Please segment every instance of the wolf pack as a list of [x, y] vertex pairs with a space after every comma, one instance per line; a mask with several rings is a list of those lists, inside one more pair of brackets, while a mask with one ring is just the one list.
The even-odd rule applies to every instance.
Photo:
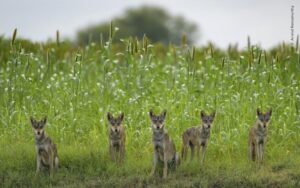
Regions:
[[[197, 158], [202, 164], [204, 161], [207, 148], [209, 141], [211, 129], [216, 115], [215, 112], [208, 114], [203, 111], [200, 112], [200, 117], [201, 121], [200, 125], [188, 128], [182, 133], [182, 145], [181, 156], [176, 152], [176, 148], [171, 136], [166, 129], [165, 122], [167, 111], [163, 110], [160, 114], [156, 114], [150, 109], [149, 114], [151, 121], [153, 152], [153, 164], [151, 172], [151, 177], [156, 173], [158, 164], [163, 164], [163, 178], [167, 178], [169, 170], [175, 170], [182, 161], [186, 160], [189, 148], [191, 152], [190, 159], [193, 160], [196, 149], [197, 154]], [[44, 128], [47, 121], [47, 117], [43, 118], [39, 121], [32, 117], [30, 117], [31, 124], [34, 131], [35, 139], [37, 168], [35, 173], [39, 173], [42, 168], [47, 168], [52, 177], [54, 170], [59, 168], [59, 159], [57, 149], [57, 147], [52, 140], [46, 133]], [[249, 159], [261, 163], [263, 159], [268, 133], [268, 127], [272, 113], [271, 107], [267, 112], [264, 113], [257, 107], [257, 119], [255, 123], [249, 131], [248, 148], [249, 146]], [[109, 123], [108, 135], [109, 143], [109, 152], [111, 160], [119, 164], [123, 163], [125, 156], [125, 149], [126, 135], [124, 123], [124, 113], [115, 116], [109, 112], [107, 114], [107, 119]]]

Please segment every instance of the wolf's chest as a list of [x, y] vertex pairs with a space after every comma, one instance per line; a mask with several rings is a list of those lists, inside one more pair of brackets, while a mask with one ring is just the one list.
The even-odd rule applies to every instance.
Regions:
[[38, 155], [47, 155], [48, 151], [47, 147], [44, 145], [37, 145], [36, 148]]
[[156, 143], [155, 147], [155, 151], [157, 152], [160, 159], [163, 160], [164, 156], [164, 149], [163, 144], [159, 143], [160, 144]]
[[111, 140], [110, 143], [112, 147], [116, 147], [116, 148], [120, 147], [121, 143], [119, 139], [117, 140]]
[[154, 148], [158, 153], [163, 155], [164, 149], [164, 140], [162, 139], [157, 140], [159, 139], [153, 139]]
[[110, 142], [111, 146], [116, 147], [120, 146], [121, 140], [121, 136], [118, 134], [111, 133], [110, 136]]
[[265, 131], [256, 131], [256, 140], [258, 144], [264, 144], [262, 143], [266, 142], [267, 132]]
[[48, 166], [49, 164], [49, 154], [47, 150], [43, 147], [37, 147], [37, 152], [40, 158], [42, 163], [44, 166]]
[[159, 152], [163, 152], [164, 148], [163, 150], [163, 143], [155, 143], [155, 150]]
[[200, 143], [197, 143], [201, 146], [205, 146], [207, 141], [207, 139], [199, 138], [198, 142]]
[[47, 151], [43, 148], [38, 148], [38, 154], [41, 155], [47, 155]]
[[263, 135], [257, 135], [256, 138], [258, 144], [264, 144], [266, 141], [266, 137]]
[[207, 132], [201, 131], [199, 135], [199, 140], [200, 144], [199, 142], [200, 145], [205, 145], [205, 144], [210, 137], [210, 132]]

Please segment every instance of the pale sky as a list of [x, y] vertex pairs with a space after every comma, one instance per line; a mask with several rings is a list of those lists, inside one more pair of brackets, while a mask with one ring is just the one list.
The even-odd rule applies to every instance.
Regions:
[[161, 6], [173, 15], [181, 15], [194, 22], [199, 26], [201, 36], [195, 44], [200, 45], [207, 44], [207, 41], [212, 41], [220, 47], [227, 47], [229, 43], [238, 43], [240, 47], [245, 47], [248, 35], [250, 36], [253, 43], [257, 43], [265, 48], [269, 48], [283, 41], [291, 42], [291, 6], [294, 5], [294, 41], [300, 32], [300, 0], [205, 0], [103, 0], [0, 0], [0, 34], [10, 38], [15, 27], [18, 28], [18, 35], [36, 41], [44, 41], [50, 38], [54, 38], [56, 30], [60, 31], [61, 35], [70, 38], [75, 36], [76, 31], [85, 26], [103, 21], [110, 21], [113, 17], [121, 15], [127, 8], [136, 7], [143, 5], [152, 5]]

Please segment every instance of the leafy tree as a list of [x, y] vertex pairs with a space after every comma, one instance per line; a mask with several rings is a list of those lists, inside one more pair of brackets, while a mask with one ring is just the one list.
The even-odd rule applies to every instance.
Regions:
[[[180, 16], [174, 17], [167, 13], [163, 8], [144, 6], [139, 8], [134, 9], [130, 9], [125, 12], [123, 16], [113, 19], [113, 25], [119, 29], [114, 36], [114, 40], [117, 41], [122, 38], [127, 38], [131, 36], [140, 38], [142, 38], [145, 33], [149, 39], [154, 42], [161, 42], [165, 44], [172, 43], [179, 44], [183, 33], [187, 34], [187, 43], [192, 44], [196, 39], [198, 35], [198, 31], [197, 27], [194, 23], [187, 21], [184, 17]], [[85, 44], [93, 41], [98, 43], [100, 40], [100, 36], [103, 35], [103, 40], [107, 40], [109, 35], [110, 26], [110, 22], [102, 23], [90, 26], [81, 30], [77, 34], [77, 41]]]

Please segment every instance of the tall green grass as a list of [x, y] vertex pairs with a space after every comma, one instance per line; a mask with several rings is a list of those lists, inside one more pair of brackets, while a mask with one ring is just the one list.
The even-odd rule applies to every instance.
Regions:
[[[299, 186], [299, 170], [294, 167], [300, 164], [300, 118], [299, 114], [300, 104], [300, 72], [299, 52], [283, 45], [268, 51], [250, 43], [250, 37], [247, 49], [241, 50], [231, 46], [226, 50], [219, 49], [212, 44], [200, 48], [172, 45], [165, 47], [159, 44], [151, 44], [145, 35], [142, 42], [135, 38], [124, 39], [121, 44], [113, 43], [113, 29], [111, 29], [111, 37], [107, 43], [102, 41], [75, 49], [60, 41], [58, 30], [55, 44], [36, 44], [29, 48], [16, 38], [16, 29], [10, 45], [2, 38], [0, 45], [4, 49], [0, 57], [0, 165], [0, 186], [24, 186], [28, 187], [51, 186], [140, 186], [165, 186], [170, 187], [179, 186], [240, 186], [244, 181], [244, 186], [270, 186], [274, 184], [281, 186]], [[202, 167], [199, 162], [185, 163], [165, 181], [157, 178], [148, 178], [151, 167], [152, 153], [150, 120], [148, 114], [151, 108], [158, 112], [167, 108], [166, 128], [175, 142], [177, 150], [181, 150], [181, 135], [186, 128], [200, 124], [200, 110], [217, 112], [207, 152], [206, 162]], [[45, 115], [49, 116], [46, 131], [57, 145], [62, 167], [52, 181], [46, 175], [35, 180], [35, 157], [34, 138], [29, 119], [30, 115], [39, 118]], [[264, 164], [260, 166], [247, 160], [247, 147], [248, 131], [255, 121], [257, 106], [265, 110], [271, 106], [273, 110]], [[126, 160], [124, 165], [118, 166], [110, 161], [108, 155], [108, 126], [106, 115], [108, 111], [115, 113], [124, 112], [127, 138], [126, 147]]]

